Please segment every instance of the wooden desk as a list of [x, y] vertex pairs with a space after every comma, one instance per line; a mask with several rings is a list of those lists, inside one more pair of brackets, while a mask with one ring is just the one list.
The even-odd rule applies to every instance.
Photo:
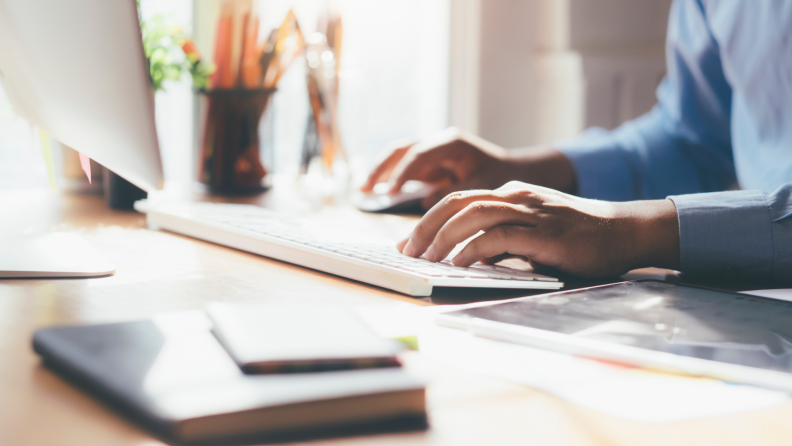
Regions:
[[[251, 301], [273, 300], [328, 301], [349, 305], [383, 305], [399, 299], [419, 305], [507, 297], [499, 294], [446, 293], [439, 297], [416, 300], [396, 293], [173, 234], [147, 230], [141, 214], [108, 211], [99, 197], [58, 197], [46, 192], [0, 193], [0, 205], [6, 215], [0, 218], [0, 230], [20, 229], [29, 220], [40, 226], [80, 233], [118, 266], [114, 277], [84, 280], [9, 280], [0, 282], [0, 445], [153, 446], [161, 443], [40, 365], [30, 346], [33, 330], [48, 325], [121, 321], [145, 318], [159, 312], [202, 308], [210, 300]], [[673, 424], [651, 425], [629, 422], [583, 408], [526, 386], [470, 375], [438, 366], [415, 355], [409, 364], [434, 377], [427, 393], [431, 425], [429, 431], [319, 440], [309, 443], [320, 445], [686, 445], [792, 445], [792, 404], [764, 411]], [[413, 220], [392, 216], [366, 216], [334, 207], [313, 206], [317, 212], [344, 212], [378, 230], [406, 232]], [[267, 195], [251, 199], [272, 207], [294, 207], [291, 203]]]

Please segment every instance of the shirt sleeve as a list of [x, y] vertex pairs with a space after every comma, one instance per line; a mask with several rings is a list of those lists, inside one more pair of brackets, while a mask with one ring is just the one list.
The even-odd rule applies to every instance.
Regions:
[[658, 103], [651, 112], [612, 131], [588, 130], [576, 140], [555, 144], [571, 162], [577, 174], [578, 194], [584, 197], [615, 201], [664, 198], [668, 195], [726, 190], [736, 182], [730, 137], [731, 88], [724, 77], [718, 46], [709, 30], [701, 5], [696, 0], [676, 0], [672, 5], [666, 46], [667, 74], [657, 91]]
[[764, 278], [782, 281], [792, 281], [792, 183], [787, 183], [770, 195], [757, 191], [736, 191], [670, 196], [677, 208], [680, 230], [680, 258], [682, 271], [688, 274], [752, 278]]

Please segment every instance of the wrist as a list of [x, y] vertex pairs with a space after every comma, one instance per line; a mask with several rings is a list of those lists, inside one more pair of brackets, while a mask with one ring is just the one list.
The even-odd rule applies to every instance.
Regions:
[[524, 149], [516, 149], [508, 152], [504, 160], [511, 170], [510, 179], [546, 187], [570, 194], [575, 194], [577, 190], [577, 183], [576, 174], [571, 163], [563, 153], [549, 146], [538, 146]]
[[632, 268], [651, 267], [656, 267], [676, 270], [680, 269], [680, 246], [678, 215], [674, 203], [670, 200], [637, 201], [621, 203], [617, 205], [626, 218], [630, 221], [629, 228], [631, 252], [629, 256], [632, 260]]

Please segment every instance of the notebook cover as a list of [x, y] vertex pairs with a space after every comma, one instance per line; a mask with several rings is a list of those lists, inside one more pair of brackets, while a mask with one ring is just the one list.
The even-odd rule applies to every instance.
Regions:
[[[44, 360], [44, 364], [101, 399], [114, 409], [129, 417], [161, 438], [183, 444], [223, 444], [367, 432], [381, 430], [426, 428], [422, 383], [399, 368], [276, 375], [244, 375], [210, 332], [211, 324], [203, 312], [184, 312], [165, 315], [145, 321], [99, 325], [39, 329], [34, 335], [33, 348]], [[393, 410], [388, 409], [373, 418], [361, 413], [354, 419], [336, 419], [332, 422], [311, 423], [311, 414], [324, 407], [361, 412], [368, 407], [357, 407], [369, 397], [384, 399]], [[247, 426], [230, 432], [228, 427], [240, 423]], [[272, 419], [284, 420], [279, 425], [269, 425]], [[285, 414], [306, 414], [284, 419]]]

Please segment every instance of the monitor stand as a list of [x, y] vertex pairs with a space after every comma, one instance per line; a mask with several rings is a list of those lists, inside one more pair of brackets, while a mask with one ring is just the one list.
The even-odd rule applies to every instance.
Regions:
[[10, 238], [0, 241], [0, 279], [23, 278], [80, 278], [104, 276], [115, 274], [115, 267], [101, 254], [81, 237], [75, 234], [54, 232], [44, 234], [26, 235]]

